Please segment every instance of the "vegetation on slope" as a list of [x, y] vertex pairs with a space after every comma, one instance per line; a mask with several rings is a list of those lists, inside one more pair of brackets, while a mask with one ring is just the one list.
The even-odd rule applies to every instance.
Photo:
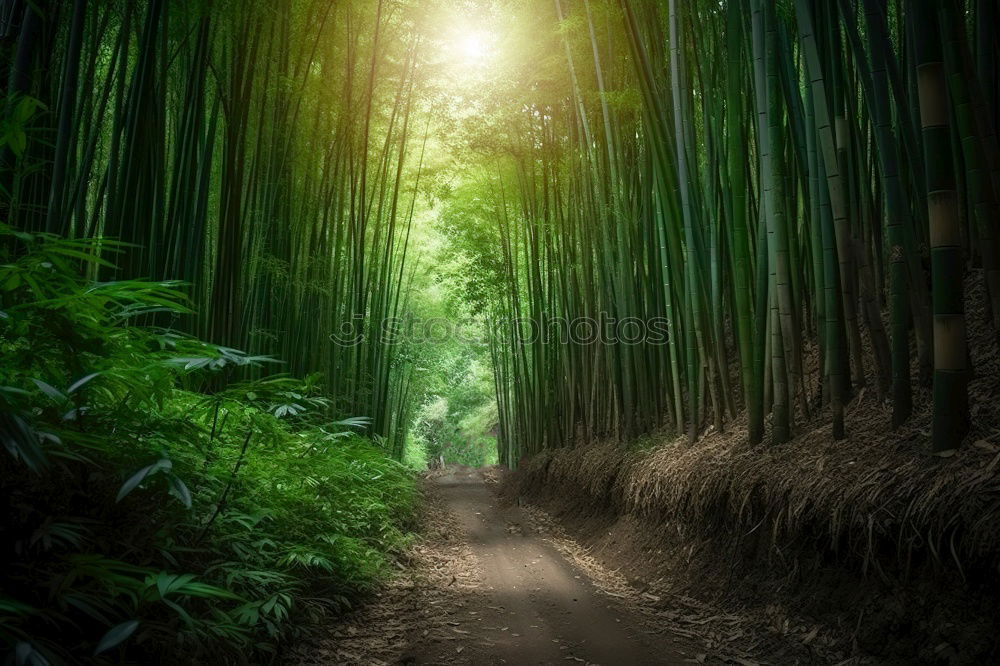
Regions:
[[206, 664], [238, 661], [242, 656], [274, 651], [308, 618], [345, 608], [372, 586], [405, 539], [417, 496], [412, 473], [356, 432], [364, 430], [367, 419], [333, 420], [329, 415], [329, 401], [314, 380], [275, 375], [262, 379], [234, 380], [240, 368], [274, 361], [199, 341], [166, 326], [140, 325], [154, 315], [172, 317], [189, 312], [186, 298], [175, 283], [121, 280], [98, 282], [79, 277], [96, 264], [96, 241], [71, 241], [2, 228], [0, 240], [0, 416], [5, 453], [0, 460], [0, 502], [4, 508], [0, 554], [5, 579], [0, 604], [0, 638], [9, 643], [19, 664], [59, 664], [97, 655], [97, 663], [196, 660]]

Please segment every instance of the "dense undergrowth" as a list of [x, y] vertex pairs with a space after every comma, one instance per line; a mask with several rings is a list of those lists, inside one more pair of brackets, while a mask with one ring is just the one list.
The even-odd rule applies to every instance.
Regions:
[[169, 326], [188, 312], [180, 284], [134, 281], [96, 282], [87, 278], [103, 260], [95, 258], [95, 244], [114, 249], [109, 241], [75, 241], [1, 228], [0, 235], [0, 434], [5, 450], [0, 457], [0, 501], [5, 519], [0, 529], [0, 637], [7, 645], [7, 657], [19, 664], [170, 662], [224, 663], [276, 652], [307, 619], [345, 608], [374, 584], [396, 550], [404, 545], [417, 493], [412, 473], [362, 436], [364, 418], [335, 421], [314, 377], [300, 380], [256, 370], [272, 361], [177, 334]]

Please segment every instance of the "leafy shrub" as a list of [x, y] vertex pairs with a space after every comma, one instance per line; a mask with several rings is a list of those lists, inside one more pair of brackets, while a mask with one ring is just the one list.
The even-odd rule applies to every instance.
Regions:
[[169, 326], [189, 310], [178, 283], [133, 281], [96, 282], [83, 277], [107, 262], [96, 255], [115, 251], [113, 242], [70, 240], [0, 228], [0, 443], [0, 491], [5, 519], [0, 524], [0, 637], [9, 647], [9, 659], [19, 664], [183, 661], [222, 663], [245, 660], [247, 654], [275, 652], [301, 623], [346, 607], [377, 580], [394, 552], [405, 544], [416, 495], [412, 474], [358, 434], [365, 419], [334, 420], [315, 376], [300, 380], [278, 375], [250, 381], [226, 381], [244, 369], [273, 362], [181, 335]]

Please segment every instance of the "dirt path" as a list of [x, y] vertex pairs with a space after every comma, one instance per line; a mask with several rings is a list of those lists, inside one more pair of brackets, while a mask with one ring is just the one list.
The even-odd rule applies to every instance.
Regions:
[[632, 608], [623, 596], [600, 591], [586, 569], [573, 565], [553, 544], [547, 529], [531, 519], [527, 511], [500, 503], [479, 472], [457, 468], [429, 481], [423, 541], [412, 549], [409, 566], [367, 605], [294, 651], [290, 663], [316, 665], [363, 664], [367, 666], [452, 664], [485, 665], [585, 664], [606, 666], [699, 663], [706, 656], [682, 644], [683, 638], [665, 633], [662, 626]]
[[462, 638], [457, 646], [454, 641], [422, 640], [423, 631], [410, 633], [411, 646], [402, 659], [403, 663], [426, 664], [474, 663], [479, 664], [667, 664], [684, 663], [685, 657], [677, 643], [647, 630], [644, 623], [606, 596], [599, 594], [583, 572], [573, 567], [560, 553], [533, 532], [526, 517], [518, 507], [500, 506], [477, 472], [456, 471], [435, 479], [447, 509], [452, 512], [474, 559], [479, 579], [479, 589], [465, 599], [462, 609], [465, 619], [452, 629]]
[[316, 629], [287, 654], [284, 663], [302, 666], [361, 665], [367, 666], [537, 664], [643, 665], [668, 664], [835, 664], [845, 666], [871, 662], [847, 657], [826, 629], [787, 617], [779, 608], [749, 616], [737, 608], [725, 608], [671, 592], [669, 584], [635, 587], [618, 571], [604, 566], [540, 508], [508, 506], [495, 498], [492, 487], [478, 470], [454, 468], [427, 481], [420, 537], [401, 558], [399, 575], [391, 577], [370, 601], [352, 613]]

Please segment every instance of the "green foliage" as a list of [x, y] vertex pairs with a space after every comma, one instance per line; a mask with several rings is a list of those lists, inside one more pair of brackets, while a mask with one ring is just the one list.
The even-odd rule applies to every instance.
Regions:
[[44, 109], [44, 105], [38, 100], [28, 96], [24, 96], [13, 94], [4, 103], [9, 110], [7, 114], [0, 118], [0, 149], [7, 147], [19, 158], [24, 153], [28, 140], [28, 123], [40, 108]]
[[[422, 469], [426, 464], [459, 463], [476, 467], [496, 463], [496, 438], [493, 432], [497, 423], [494, 383], [487, 345], [477, 339], [486, 337], [481, 319], [467, 314], [476, 307], [460, 293], [440, 288], [426, 289], [416, 304], [427, 320], [453, 324], [448, 334], [440, 339], [424, 340], [412, 346], [421, 361], [414, 382], [419, 406], [413, 415], [406, 449], [410, 464]], [[456, 258], [447, 270], [454, 270], [457, 284], [468, 268], [461, 258]]]
[[[413, 446], [423, 452], [425, 459], [432, 462], [456, 463], [478, 467], [497, 463], [496, 437], [494, 433], [498, 418], [495, 402], [474, 390], [457, 388], [448, 396], [439, 396], [424, 405], [417, 413], [412, 432]], [[465, 401], [475, 401], [479, 406], [468, 406]]]
[[409, 433], [404, 446], [404, 452], [402, 460], [403, 464], [409, 468], [415, 470], [423, 470], [427, 468], [428, 464], [428, 458], [427, 445], [423, 438], [414, 435]]
[[[352, 323], [368, 333], [406, 309], [407, 245], [414, 169], [419, 172], [415, 112], [420, 108], [414, 6], [385, 10], [371, 0], [266, 2], [134, 0], [98, 2], [19, 2], [4, 9], [4, 47], [0, 52], [7, 95], [0, 105], [0, 219], [20, 229], [83, 239], [104, 234], [127, 242], [117, 247], [98, 246], [115, 265], [91, 265], [102, 280], [179, 278], [190, 284], [191, 313], [153, 319], [184, 333], [254, 355], [281, 358], [296, 377], [318, 372], [333, 378], [324, 391], [340, 413], [370, 416], [370, 431], [394, 446], [405, 434], [409, 405], [394, 395], [409, 370], [388, 345], [331, 345], [331, 335]], [[235, 364], [221, 346], [215, 359], [189, 362], [228, 365], [213, 382], [261, 376], [274, 368]], [[279, 417], [305, 406], [293, 399], [276, 409]]]
[[[171, 329], [152, 325], [189, 312], [180, 284], [129, 280], [96, 283], [83, 277], [104, 263], [96, 251], [115, 247], [108, 241], [67, 240], [0, 227], [0, 428], [6, 453], [0, 453], [0, 497], [7, 511], [0, 535], [0, 561], [5, 577], [0, 600], [0, 636], [16, 663], [195, 661], [201, 663], [230, 663], [258, 653], [276, 651], [303, 620], [346, 608], [382, 575], [393, 552], [405, 545], [415, 499], [413, 474], [358, 434], [366, 419], [334, 419], [317, 376], [299, 380], [280, 375], [241, 383], [223, 381], [229, 369], [271, 361], [181, 335]], [[210, 385], [211, 393], [191, 390]]]

